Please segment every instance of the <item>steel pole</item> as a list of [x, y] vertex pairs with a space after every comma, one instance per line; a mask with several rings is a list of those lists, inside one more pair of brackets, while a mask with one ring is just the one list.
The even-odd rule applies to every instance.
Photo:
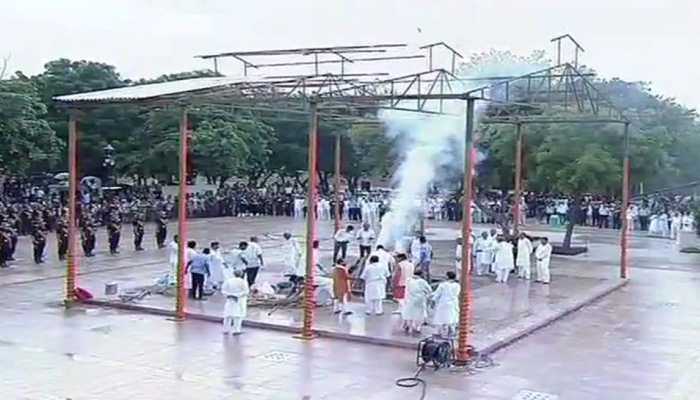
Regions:
[[317, 153], [318, 131], [318, 122], [317, 103], [313, 99], [310, 103], [310, 120], [308, 152], [308, 168], [307, 209], [306, 234], [306, 263], [305, 267], [303, 324], [301, 335], [302, 339], [311, 339], [314, 337], [313, 332], [313, 312], [315, 305], [314, 292], [314, 259], [313, 242], [315, 238], [316, 224], [316, 209], [315, 205], [316, 197], [317, 175]]
[[625, 279], [629, 278], [628, 263], [628, 229], [629, 229], [627, 217], [628, 206], [630, 194], [629, 192], [630, 186], [630, 167], [629, 144], [629, 123], [624, 124], [624, 142], [623, 149], [624, 153], [623, 158], [623, 176], [621, 220], [621, 236], [620, 245], [621, 249], [620, 272], [620, 278]]
[[522, 176], [522, 124], [517, 123], [516, 126], [516, 142], [515, 165], [514, 201], [513, 206], [513, 218], [514, 234], [517, 234], [519, 230], [519, 223], [521, 211], [520, 202], [522, 187], [521, 188]]
[[187, 240], [186, 220], [187, 188], [187, 168], [188, 150], [187, 146], [188, 126], [188, 117], [187, 110], [183, 108], [180, 120], [179, 145], [179, 184], [178, 207], [178, 255], [177, 278], [176, 309], [176, 319], [185, 319], [185, 303], [186, 299], [185, 276], [186, 262], [185, 255]]
[[469, 98], [466, 105], [466, 120], [465, 133], [463, 199], [462, 204], [463, 209], [462, 228], [462, 251], [460, 285], [461, 285], [460, 298], [458, 345], [456, 358], [458, 363], [466, 363], [470, 358], [469, 345], [469, 335], [472, 300], [471, 299], [471, 277], [470, 270], [472, 247], [472, 220], [471, 205], [472, 201], [473, 145], [474, 115], [475, 99]]
[[335, 166], [334, 189], [334, 221], [335, 233], [340, 229], [342, 216], [340, 214], [340, 195], [341, 173], [341, 136], [337, 133], [335, 140]]
[[72, 111], [69, 116], [68, 159], [69, 180], [68, 197], [68, 241], [67, 260], [66, 283], [66, 289], [65, 298], [66, 302], [71, 302], [75, 300], [76, 277], [78, 266], [78, 261], [76, 253], [77, 230], [76, 227], [77, 223], [76, 202], [77, 180], [78, 173], [77, 166], [77, 150], [78, 122], [75, 114]]

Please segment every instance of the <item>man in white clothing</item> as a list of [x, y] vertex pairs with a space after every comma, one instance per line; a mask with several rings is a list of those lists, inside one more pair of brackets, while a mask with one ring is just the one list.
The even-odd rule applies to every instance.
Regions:
[[474, 252], [476, 260], [476, 272], [478, 276], [488, 273], [490, 270], [493, 258], [493, 243], [489, 237], [488, 233], [484, 231], [481, 236], [475, 240], [474, 247]]
[[372, 255], [369, 259], [369, 264], [365, 266], [360, 278], [364, 280], [365, 284], [364, 296], [366, 308], [366, 314], [370, 316], [373, 312], [376, 316], [383, 314], [383, 301], [386, 296], [386, 286], [387, 280], [391, 275], [385, 263], [382, 263], [377, 255]]
[[497, 243], [495, 249], [494, 267], [496, 274], [496, 281], [502, 283], [507, 283], [509, 274], [514, 265], [513, 254], [513, 246], [510, 242], [506, 241], [502, 235], [497, 236]]
[[354, 229], [353, 225], [349, 225], [344, 229], [340, 229], [335, 233], [334, 238], [334, 245], [333, 260], [336, 262], [339, 257], [345, 259], [347, 255], [347, 250], [348, 244], [352, 238], [352, 233]]
[[457, 246], [456, 244], [455, 257], [455, 271], [457, 278], [461, 277], [462, 264], [462, 260], [463, 242], [461, 236], [456, 239]]
[[319, 202], [319, 215], [321, 220], [329, 220], [330, 218], [330, 203], [326, 198], [322, 198]]
[[244, 241], [240, 241], [237, 248], [236, 248], [226, 252], [224, 258], [227, 267], [233, 270], [239, 270], [245, 273], [245, 270], [248, 264], [246, 257], [246, 252], [248, 245], [248, 243]]
[[170, 284], [175, 284], [177, 278], [178, 256], [178, 235], [174, 235], [172, 241], [168, 245], [168, 262], [170, 269], [168, 278]]
[[293, 203], [294, 211], [294, 217], [295, 219], [299, 219], [303, 217], [303, 212], [304, 200], [301, 198], [295, 198]]
[[356, 236], [359, 246], [360, 254], [360, 258], [370, 254], [373, 243], [376, 237], [375, 231], [371, 229], [369, 223], [365, 223], [362, 225], [362, 229], [357, 232]]
[[[384, 264], [384, 265], [390, 273], [394, 269], [395, 260], [393, 256], [388, 252], [384, 249], [383, 245], [377, 245], [375, 251], [371, 253], [369, 257], [377, 256], [379, 260], [379, 263]], [[368, 265], [371, 262], [367, 261], [364, 265]]]
[[211, 287], [215, 290], [220, 290], [225, 279], [224, 268], [224, 261], [223, 256], [220, 249], [219, 242], [215, 241], [210, 243], [210, 272], [211, 274], [209, 280]]
[[284, 240], [284, 258], [285, 270], [284, 275], [289, 277], [290, 281], [294, 284], [295, 288], [303, 277], [303, 273], [299, 274], [301, 263], [301, 255], [302, 255], [300, 247], [298, 243], [288, 231], [283, 234]]
[[495, 271], [495, 253], [497, 244], [497, 240], [498, 232], [496, 229], [492, 228], [489, 233], [489, 237], [491, 250], [491, 260], [489, 272], [494, 273]]
[[423, 324], [427, 318], [428, 314], [428, 301], [431, 295], [432, 290], [430, 286], [421, 276], [421, 271], [417, 270], [411, 278], [407, 281], [406, 288], [406, 297], [404, 305], [401, 310], [401, 314], [403, 322], [403, 329], [407, 332], [420, 333]]
[[247, 244], [247, 246], [242, 255], [245, 259], [247, 263], [245, 267], [245, 276], [249, 286], [251, 287], [255, 284], [258, 273], [263, 266], [262, 247], [258, 244], [258, 240], [256, 236], [252, 236]]
[[441, 282], [431, 297], [435, 303], [435, 312], [433, 318], [433, 325], [438, 328], [440, 334], [447, 337], [452, 337], [456, 334], [457, 326], [459, 319], [459, 301], [460, 285], [456, 280], [456, 274], [452, 271], [448, 271], [446, 275], [448, 280]]
[[333, 294], [333, 280], [331, 277], [331, 271], [328, 271], [323, 265], [321, 261], [319, 242], [318, 240], [314, 240], [312, 244], [313, 250], [314, 274], [313, 278], [313, 282], [316, 287], [315, 292], [315, 299], [320, 306], [331, 304], [334, 297]]
[[242, 322], [247, 314], [247, 300], [249, 292], [249, 288], [247, 282], [243, 278], [243, 270], [235, 270], [232, 277], [224, 281], [222, 288], [222, 293], [226, 298], [223, 316], [223, 333], [227, 334], [232, 332], [235, 336], [241, 333]]
[[682, 217], [680, 213], [676, 211], [672, 214], [671, 221], [670, 238], [674, 240], [680, 240], [680, 235], [682, 224]]
[[670, 237], [669, 222], [669, 218], [668, 214], [664, 211], [662, 211], [658, 219], [658, 223], [660, 227], [661, 231], [661, 236], [666, 237]]
[[531, 257], [533, 250], [533, 246], [531, 241], [524, 233], [520, 233], [517, 246], [517, 254], [516, 265], [518, 272], [518, 278], [530, 280], [531, 276]]
[[543, 237], [540, 244], [536, 247], [535, 251], [535, 255], [537, 272], [537, 277], [536, 282], [540, 282], [546, 284], [550, 284], [550, 262], [552, 251], [552, 247], [549, 242], [547, 237]]

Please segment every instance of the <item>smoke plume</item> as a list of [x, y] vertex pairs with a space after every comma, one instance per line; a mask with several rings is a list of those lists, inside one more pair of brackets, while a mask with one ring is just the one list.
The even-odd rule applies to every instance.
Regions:
[[[397, 250], [403, 250], [403, 237], [413, 234], [412, 229], [417, 223], [430, 184], [444, 180], [448, 174], [460, 174], [464, 166], [465, 101], [459, 100], [452, 100], [443, 102], [443, 112], [447, 115], [423, 114], [394, 110], [383, 110], [379, 116], [386, 126], [385, 134], [393, 138], [399, 138], [400, 164], [392, 178], [392, 183], [396, 190], [392, 198], [391, 210], [384, 215], [378, 242], [388, 248], [393, 247]], [[490, 61], [479, 64], [461, 75], [473, 78], [492, 76], [519, 76], [541, 68], [543, 65], [534, 65], [512, 60], [508, 63], [501, 59], [496, 62]], [[484, 86], [487, 81], [468, 81], [456, 82], [452, 85], [460, 86], [459, 91], [464, 92], [474, 88]], [[475, 114], [475, 126], [483, 107], [483, 102], [478, 102]], [[475, 164], [483, 159], [483, 155], [478, 154]]]

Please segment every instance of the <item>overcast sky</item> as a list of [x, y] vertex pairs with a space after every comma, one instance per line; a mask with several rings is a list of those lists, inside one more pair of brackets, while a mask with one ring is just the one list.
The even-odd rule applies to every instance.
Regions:
[[[554, 47], [548, 39], [564, 33], [571, 33], [586, 50], [581, 59], [605, 77], [651, 81], [656, 92], [677, 98], [691, 107], [700, 107], [700, 23], [700, 2], [693, 0], [590, 0], [584, 1], [546, 0], [453, 0], [280, 0], [276, 1], [248, 0], [0, 0], [0, 56], [10, 55], [10, 71], [21, 70], [29, 74], [39, 73], [44, 63], [60, 57], [101, 61], [114, 65], [125, 78], [155, 77], [161, 74], [212, 67], [210, 63], [193, 58], [197, 54], [235, 50], [399, 42], [415, 45], [444, 40], [466, 54], [494, 48], [526, 53], [543, 48], [553, 57]], [[221, 65], [225, 73], [238, 76], [242, 71], [237, 64]], [[287, 71], [268, 71], [272, 74]]]

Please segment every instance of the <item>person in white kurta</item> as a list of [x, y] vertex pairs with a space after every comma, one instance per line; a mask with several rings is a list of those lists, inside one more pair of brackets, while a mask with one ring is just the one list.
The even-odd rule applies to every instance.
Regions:
[[330, 276], [330, 272], [322, 265], [318, 240], [314, 240], [313, 245], [313, 251], [314, 273], [313, 282], [316, 287], [315, 292], [315, 299], [319, 305], [330, 305], [333, 300], [333, 280]]
[[495, 250], [494, 267], [496, 274], [496, 281], [502, 283], [507, 283], [510, 271], [514, 267], [513, 250], [513, 246], [511, 243], [504, 240], [503, 236], [498, 236]]
[[694, 230], [694, 218], [692, 214], [693, 213], [687, 212], [689, 213], [685, 213], [682, 217], [682, 231], [685, 232], [693, 232]]
[[522, 279], [527, 279], [528, 281], [531, 277], [531, 256], [533, 252], [533, 246], [531, 241], [522, 233], [521, 233], [518, 240], [517, 251], [516, 266], [518, 270], [518, 277]]
[[670, 234], [669, 229], [669, 218], [667, 213], [666, 212], [662, 212], [659, 216], [658, 221], [661, 233], [661, 236], [665, 237], [669, 237]]
[[459, 301], [460, 285], [455, 279], [456, 277], [454, 271], [447, 271], [447, 280], [441, 282], [431, 297], [435, 303], [435, 310], [432, 323], [436, 326], [441, 334], [450, 337], [454, 336], [459, 319]]
[[410, 277], [406, 284], [406, 296], [405, 303], [401, 311], [404, 329], [407, 333], [411, 331], [416, 333], [420, 333], [423, 324], [427, 318], [428, 314], [428, 301], [432, 292], [430, 285], [421, 277], [421, 271], [415, 271], [414, 275]]
[[649, 235], [656, 236], [661, 235], [662, 233], [659, 218], [659, 216], [653, 213], [650, 217], [649, 229], [648, 230]]
[[300, 247], [296, 239], [292, 238], [290, 233], [287, 232], [283, 234], [284, 239], [284, 264], [285, 266], [284, 275], [290, 277], [290, 281], [295, 284], [303, 274], [299, 275], [301, 263], [301, 255], [302, 255]]
[[482, 275], [489, 272], [493, 259], [493, 244], [487, 232], [482, 232], [482, 236], [475, 240], [474, 246], [474, 250], [476, 266], [476, 272], [478, 276]]
[[170, 268], [169, 273], [169, 284], [175, 284], [177, 280], [178, 255], [178, 237], [176, 234], [168, 245], [168, 263]]
[[379, 257], [379, 262], [385, 264], [386, 268], [391, 272], [393, 269], [395, 264], [395, 260], [393, 256], [388, 252], [384, 249], [383, 245], [377, 245], [375, 251], [369, 256], [375, 255]]
[[415, 237], [411, 240], [410, 249], [411, 261], [415, 266], [419, 262], [420, 256], [420, 250], [421, 246], [420, 239], [420, 233], [416, 233]]
[[[189, 241], [185, 250], [185, 257], [184, 264], [185, 266], [189, 265], [189, 261], [194, 259], [194, 257], [199, 253], [195, 250], [196, 246], [196, 241]], [[189, 290], [192, 289], [191, 274], [184, 272], [184, 287]]]
[[458, 278], [461, 277], [462, 263], [462, 258], [463, 242], [461, 237], [458, 237], [456, 240], [457, 243], [455, 253], [455, 272]]
[[219, 246], [219, 242], [210, 242], [210, 276], [209, 281], [213, 289], [217, 290], [221, 288], [223, 283], [225, 279], [224, 270], [224, 260]]
[[223, 316], [223, 331], [225, 335], [231, 332], [236, 335], [241, 333], [242, 322], [247, 314], [247, 302], [249, 291], [248, 283], [243, 278], [243, 270], [235, 270], [233, 276], [224, 281], [221, 292], [226, 298]]
[[303, 217], [303, 212], [304, 200], [300, 198], [295, 198], [293, 203], [294, 211], [294, 217], [295, 219], [299, 219]]
[[680, 239], [680, 235], [682, 224], [682, 218], [680, 213], [678, 212], [674, 212], [671, 218], [671, 224], [670, 235], [671, 239], [675, 240], [679, 240]]
[[552, 251], [552, 247], [549, 243], [547, 237], [541, 239], [541, 243], [535, 248], [535, 257], [536, 261], [537, 277], [536, 282], [541, 282], [546, 284], [550, 284], [550, 263]]
[[383, 312], [383, 301], [386, 296], [386, 286], [387, 280], [391, 275], [386, 265], [380, 261], [378, 256], [374, 255], [369, 257], [369, 264], [365, 266], [360, 278], [364, 280], [365, 286], [364, 295], [367, 315], [375, 314], [380, 316]]

